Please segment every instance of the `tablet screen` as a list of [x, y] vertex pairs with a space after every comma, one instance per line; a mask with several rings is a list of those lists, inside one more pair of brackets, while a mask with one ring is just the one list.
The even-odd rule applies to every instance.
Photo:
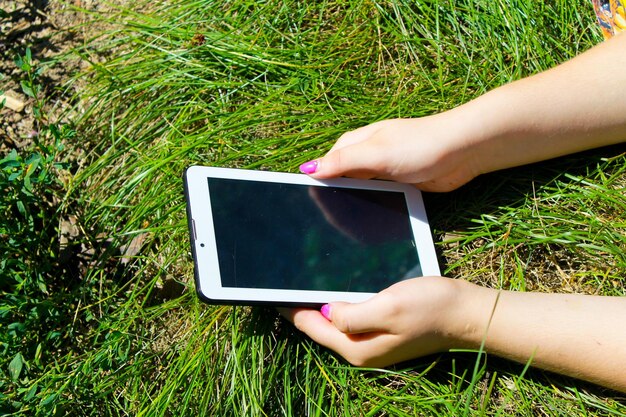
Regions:
[[398, 281], [422, 275], [404, 194], [400, 192], [372, 190], [214, 178], [208, 178], [208, 183], [222, 286], [236, 288], [256, 288], [376, 293]]

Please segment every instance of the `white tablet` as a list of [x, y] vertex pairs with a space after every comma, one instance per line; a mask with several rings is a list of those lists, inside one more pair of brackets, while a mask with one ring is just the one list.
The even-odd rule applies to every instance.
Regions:
[[440, 275], [433, 242], [420, 192], [410, 185], [386, 181], [341, 178], [319, 181], [306, 175], [197, 166], [191, 166], [184, 174], [188, 221], [190, 232], [197, 292], [204, 301], [216, 304], [263, 304], [297, 306], [315, 306], [334, 301], [360, 302], [400, 280], [429, 275]]

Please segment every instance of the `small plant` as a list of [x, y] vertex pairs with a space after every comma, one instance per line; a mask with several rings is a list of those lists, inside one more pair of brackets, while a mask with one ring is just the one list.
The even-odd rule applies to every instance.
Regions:
[[24, 78], [20, 82], [22, 90], [26, 95], [34, 100], [33, 111], [36, 121], [40, 121], [45, 118], [42, 111], [44, 100], [41, 94], [42, 85], [37, 82], [39, 78], [45, 69], [45, 65], [35, 65], [32, 59], [32, 54], [30, 48], [26, 48], [24, 55], [18, 55], [14, 61], [18, 69], [22, 70], [24, 74]]
[[64, 147], [62, 139], [74, 134], [69, 127], [46, 123], [42, 112], [43, 100], [40, 96], [41, 89], [37, 82], [37, 78], [41, 73], [42, 69], [36, 69], [33, 63], [30, 48], [23, 55], [16, 58], [15, 63], [25, 72], [25, 77], [21, 82], [23, 92], [35, 100], [34, 111], [35, 119], [38, 123], [38, 129], [30, 134], [32, 146], [22, 152], [13, 149], [0, 159], [0, 188], [4, 197], [0, 202], [0, 211], [3, 221], [0, 225], [0, 247], [6, 255], [0, 262], [0, 275], [4, 278], [0, 288], [4, 291], [30, 292], [35, 291], [47, 293], [46, 283], [42, 276], [53, 266], [44, 264], [55, 253], [50, 248], [50, 241], [55, 240], [54, 196], [60, 184], [56, 174], [66, 166], [59, 160]]
[[57, 235], [58, 217], [58, 202], [57, 195], [61, 187], [58, 174], [67, 167], [61, 160], [64, 148], [63, 141], [74, 134], [70, 127], [47, 122], [43, 109], [44, 102], [38, 78], [43, 70], [34, 65], [30, 49], [23, 55], [16, 58], [15, 63], [23, 72], [22, 91], [34, 100], [33, 114], [37, 124], [37, 130], [31, 133], [32, 144], [23, 150], [12, 149], [0, 158], [0, 270], [0, 336], [0, 400], [0, 414], [18, 410], [36, 398], [37, 385], [33, 383], [43, 352], [58, 343], [58, 333], [53, 322], [64, 316], [68, 307], [62, 303], [50, 304], [51, 287], [60, 281], [59, 248]]

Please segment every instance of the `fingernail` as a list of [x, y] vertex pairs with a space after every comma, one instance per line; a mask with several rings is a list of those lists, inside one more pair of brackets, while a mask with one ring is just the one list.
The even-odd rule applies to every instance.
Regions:
[[307, 174], [311, 174], [316, 172], [318, 167], [318, 161], [316, 160], [312, 160], [314, 161], [309, 161], [302, 164], [299, 168], [302, 173]]
[[331, 306], [328, 304], [326, 304], [321, 307], [320, 311], [323, 317], [330, 321]]

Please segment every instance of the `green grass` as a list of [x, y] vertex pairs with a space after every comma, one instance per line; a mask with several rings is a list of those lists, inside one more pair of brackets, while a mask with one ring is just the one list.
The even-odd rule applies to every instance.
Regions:
[[[64, 273], [49, 294], [57, 320], [32, 319], [26, 332], [3, 341], [1, 413], [20, 415], [268, 415], [350, 416], [355, 415], [626, 415], [624, 397], [585, 383], [471, 352], [455, 352], [427, 357], [386, 370], [354, 368], [297, 332], [272, 309], [214, 306], [199, 303], [194, 292], [181, 177], [184, 167], [197, 164], [296, 172], [299, 164], [324, 153], [342, 132], [385, 118], [421, 116], [452, 108], [497, 86], [556, 65], [599, 42], [590, 4], [584, 1], [265, 2], [185, 0], [118, 10], [114, 15], [92, 16], [111, 28], [76, 52], [92, 66], [79, 80], [87, 88], [76, 101], [86, 109], [77, 122], [78, 136], [65, 138], [67, 146], [82, 152], [64, 183], [62, 213], [76, 215], [83, 251], [79, 274]], [[429, 214], [446, 275], [503, 288], [624, 295], [626, 225], [623, 220], [626, 158], [620, 146], [484, 176], [453, 193], [427, 196]], [[7, 370], [17, 354], [24, 358], [19, 377]], [[130, 254], [124, 248], [135, 238], [143, 241], [140, 252]], [[1, 324], [21, 323], [21, 315], [8, 312]]]

